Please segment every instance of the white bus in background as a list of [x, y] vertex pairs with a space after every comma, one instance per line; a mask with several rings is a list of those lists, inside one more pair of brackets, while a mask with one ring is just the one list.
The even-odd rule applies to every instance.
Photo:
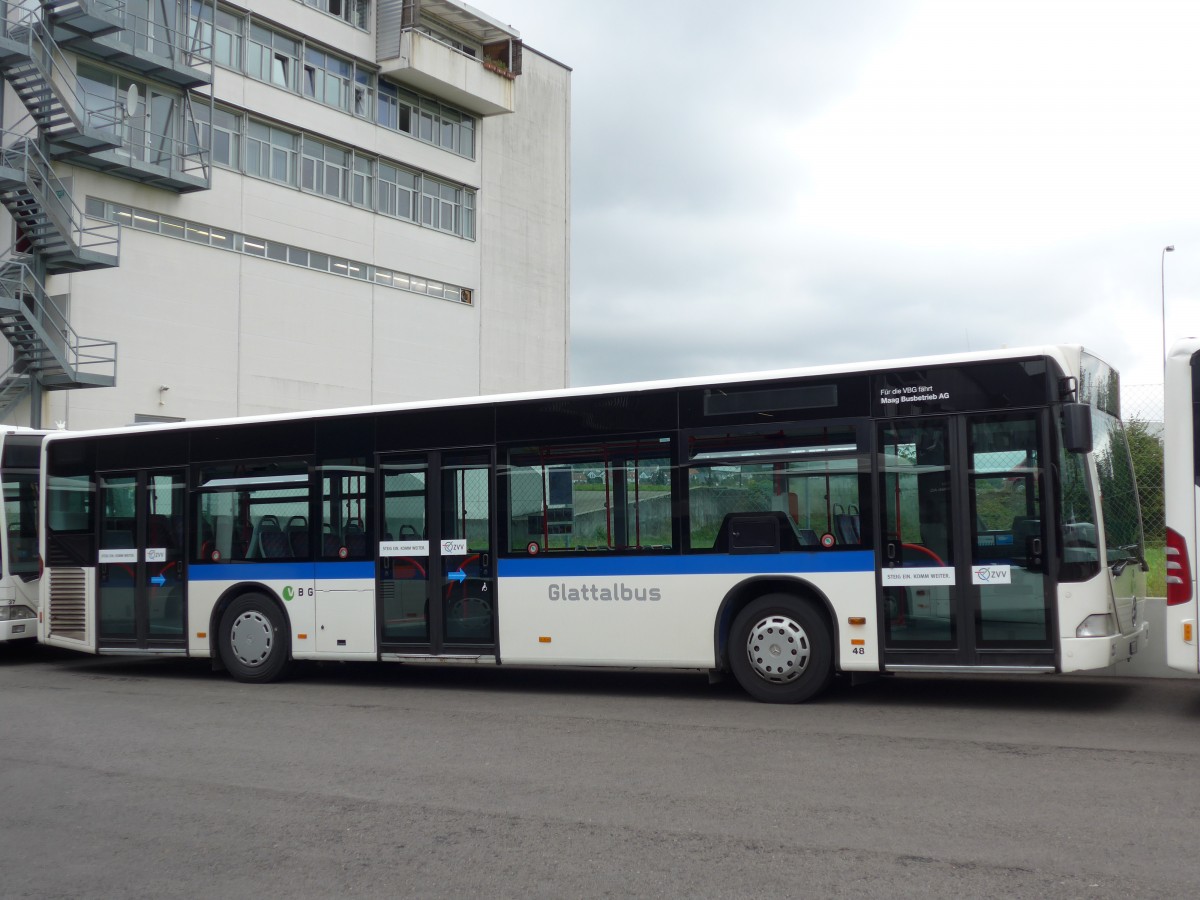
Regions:
[[1197, 432], [1197, 405], [1200, 401], [1200, 338], [1185, 338], [1172, 345], [1166, 360], [1164, 386], [1164, 484], [1166, 530], [1166, 661], [1171, 668], [1194, 674], [1200, 673], [1200, 659], [1197, 648], [1197, 586], [1196, 579], [1200, 468], [1200, 436]]
[[765, 373], [50, 435], [44, 443], [43, 557], [46, 563], [39, 637], [46, 643], [88, 653], [206, 657], [244, 682], [271, 681], [295, 659], [540, 666], [655, 667], [731, 673], [751, 696], [766, 702], [798, 702], [816, 695], [839, 673], [1052, 673], [1104, 668], [1137, 652], [1146, 640], [1142, 528], [1113, 369], [1078, 346], [1049, 346]]
[[38, 607], [40, 570], [38, 536], [41, 444], [45, 433], [26, 428], [0, 427], [0, 491], [3, 495], [2, 516], [0, 520], [0, 643], [36, 639], [36, 611]]

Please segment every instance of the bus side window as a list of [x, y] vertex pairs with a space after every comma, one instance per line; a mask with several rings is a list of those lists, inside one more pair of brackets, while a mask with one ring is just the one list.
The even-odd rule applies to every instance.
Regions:
[[508, 492], [509, 548], [517, 552], [534, 547], [539, 551], [617, 551], [668, 550], [673, 546], [670, 441], [663, 438], [606, 441], [588, 444], [516, 448], [509, 453]]

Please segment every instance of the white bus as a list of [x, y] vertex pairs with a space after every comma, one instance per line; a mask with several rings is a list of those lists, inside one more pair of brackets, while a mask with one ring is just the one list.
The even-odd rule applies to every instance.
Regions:
[[0, 491], [4, 497], [0, 518], [0, 643], [37, 639], [36, 616], [40, 570], [38, 551], [38, 512], [40, 448], [44, 433], [26, 428], [0, 427]]
[[295, 659], [541, 666], [663, 667], [728, 672], [759, 701], [798, 702], [820, 693], [837, 673], [1049, 673], [1097, 669], [1128, 658], [1144, 643], [1142, 542], [1141, 522], [1119, 415], [1116, 371], [1078, 347], [1060, 346], [685, 380], [48, 436], [44, 444], [43, 612], [38, 631], [44, 643], [96, 653], [203, 656], [241, 681], [271, 681]]
[[1195, 674], [1200, 672], [1196, 633], [1197, 615], [1196, 561], [1200, 480], [1200, 441], [1197, 434], [1197, 404], [1200, 400], [1200, 338], [1185, 338], [1174, 344], [1167, 355], [1164, 383], [1164, 486], [1166, 529], [1166, 660], [1171, 668]]

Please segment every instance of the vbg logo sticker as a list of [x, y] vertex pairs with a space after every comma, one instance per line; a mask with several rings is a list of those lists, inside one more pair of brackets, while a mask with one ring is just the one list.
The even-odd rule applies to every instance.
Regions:
[[285, 586], [282, 593], [283, 599], [286, 601], [291, 601], [294, 597], [294, 592], [292, 586]]

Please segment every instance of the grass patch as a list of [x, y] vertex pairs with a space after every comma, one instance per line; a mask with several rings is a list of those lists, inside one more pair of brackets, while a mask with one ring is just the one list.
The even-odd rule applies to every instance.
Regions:
[[1146, 545], [1145, 550], [1145, 557], [1149, 567], [1147, 575], [1147, 596], [1154, 597], [1165, 597], [1166, 593], [1165, 572], [1165, 546], [1159, 545]]

